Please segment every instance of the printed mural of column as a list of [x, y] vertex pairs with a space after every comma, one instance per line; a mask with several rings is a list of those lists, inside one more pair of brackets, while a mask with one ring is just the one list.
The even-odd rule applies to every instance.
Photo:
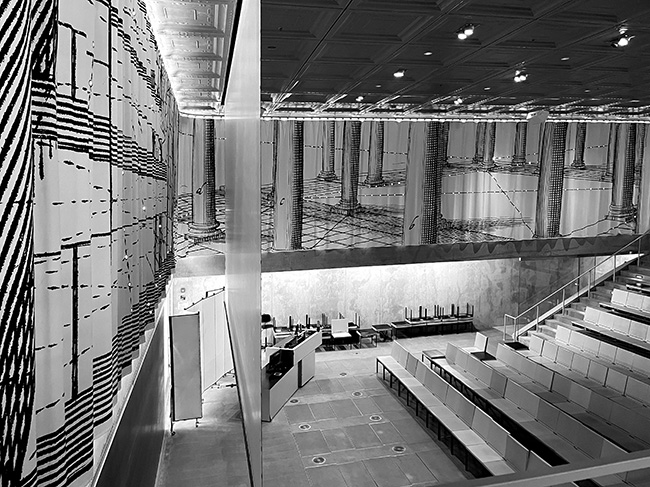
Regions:
[[343, 149], [343, 159], [341, 181], [341, 197], [340, 201], [336, 207], [337, 212], [351, 216], [355, 214], [362, 207], [358, 201], [359, 169], [360, 142], [361, 130], [361, 122], [357, 121], [345, 121], [344, 126]]
[[620, 221], [628, 221], [634, 217], [636, 210], [633, 205], [634, 176], [636, 157], [636, 133], [637, 125], [632, 123], [623, 123], [618, 125], [619, 139], [617, 143], [619, 148], [625, 147], [625, 151], [621, 150], [617, 151], [617, 156], [614, 160], [613, 171], [612, 200], [609, 210], [608, 219]]
[[384, 185], [383, 174], [384, 140], [384, 121], [373, 121], [371, 127], [369, 152], [368, 173], [366, 178], [363, 183], [368, 186], [380, 186]]
[[647, 129], [647, 124], [643, 123], [637, 123], [636, 126], [636, 143], [635, 178], [635, 182], [638, 184], [640, 180], [642, 167], [643, 163], [643, 159], [645, 155], [645, 141]]
[[475, 146], [475, 153], [473, 159], [473, 163], [478, 164], [482, 164], [484, 159], [485, 149], [486, 134], [487, 122], [481, 122], [483, 121], [477, 123], [476, 129]]
[[586, 140], [587, 122], [579, 122], [576, 126], [576, 133], [575, 152], [574, 159], [571, 165], [572, 168], [579, 169], [585, 169], [586, 167], [584, 160], [585, 144]]
[[[195, 242], [204, 242], [213, 240], [221, 235], [220, 224], [216, 219], [216, 212], [215, 208], [216, 200], [215, 165], [215, 127], [213, 119], [204, 119], [203, 124], [204, 132], [202, 157], [196, 157], [194, 161], [193, 188], [193, 207], [192, 212], [193, 220], [189, 225], [187, 237]], [[195, 146], [195, 152], [202, 153], [197, 151]], [[198, 140], [195, 135], [194, 140]]]
[[496, 122], [488, 122], [486, 128], [485, 146], [484, 156], [482, 164], [485, 169], [489, 169], [493, 168], [496, 164], [494, 160], [494, 156], [496, 143], [496, 129], [497, 125]]
[[336, 180], [335, 167], [335, 133], [336, 125], [334, 121], [330, 121], [326, 122], [323, 122], [322, 126], [323, 134], [323, 147], [321, 165], [321, 170], [317, 177], [318, 179], [326, 181], [332, 181]]
[[438, 225], [440, 216], [441, 202], [441, 186], [444, 160], [442, 147], [444, 143], [444, 130], [441, 122], [427, 122], [426, 145], [424, 163], [423, 194], [421, 237], [421, 244], [435, 244], [438, 240]]
[[496, 122], [478, 122], [477, 127], [475, 146], [475, 154], [472, 162], [479, 164], [485, 169], [490, 169], [495, 166], [494, 155], [496, 140]]
[[516, 122], [515, 132], [514, 147], [514, 153], [512, 159], [512, 166], [523, 166], [526, 162], [526, 143], [528, 123], [526, 121]]
[[643, 233], [650, 230], [650, 158], [645, 152], [645, 140], [638, 141], [641, 136], [644, 140], [648, 132], [645, 129], [645, 124], [639, 124], [644, 126], [643, 133], [637, 126], [637, 144], [643, 145], [643, 154], [639, 154], [639, 145], [637, 145], [637, 159], [639, 167], [638, 183], [638, 212], [636, 233]]
[[542, 238], [555, 237], [559, 236], [561, 210], [563, 191], [566, 138], [568, 123], [564, 122], [551, 123], [547, 122], [544, 126], [544, 130], [541, 145], [539, 177], [538, 184], [535, 229], [535, 237]]
[[608, 146], [606, 163], [605, 176], [612, 176], [613, 172], [614, 161], [618, 158], [619, 146], [619, 136], [620, 124], [612, 122], [610, 126], [608, 142]]
[[276, 187], [274, 234], [274, 246], [276, 250], [282, 249], [296, 250], [302, 247], [304, 157], [304, 121], [293, 121], [280, 124], [278, 134], [278, 163]]
[[448, 158], [449, 136], [450, 132], [451, 122], [447, 121], [442, 123], [442, 138], [441, 145], [439, 149], [440, 157], [442, 164], [447, 165], [449, 164]]

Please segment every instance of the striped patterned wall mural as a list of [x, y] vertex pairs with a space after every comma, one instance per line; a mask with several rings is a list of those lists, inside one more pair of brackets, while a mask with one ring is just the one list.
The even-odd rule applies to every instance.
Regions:
[[145, 331], [154, 326], [154, 312], [174, 265], [171, 214], [175, 191], [178, 113], [154, 40], [143, 0], [4, 0], [0, 15], [0, 233], [0, 352], [2, 383], [0, 484], [4, 485], [74, 486], [88, 484], [96, 470], [94, 459], [100, 456], [119, 407], [118, 394], [142, 343]]

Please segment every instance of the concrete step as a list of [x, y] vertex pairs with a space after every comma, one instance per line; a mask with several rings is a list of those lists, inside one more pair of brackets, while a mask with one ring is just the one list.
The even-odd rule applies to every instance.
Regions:
[[553, 330], [557, 329], [558, 326], [561, 326], [561, 322], [560, 324], [557, 319], [553, 318], [547, 318], [541, 326], [546, 326], [552, 328]]
[[[572, 316], [567, 313], [563, 314], [558, 314], [554, 315], [553, 320], [557, 321], [556, 325], [562, 324], [566, 324], [571, 325], [571, 317]], [[564, 311], [569, 311], [570, 309], [568, 308]]]
[[607, 289], [611, 290], [618, 289], [626, 290], [626, 286], [624, 283], [620, 282], [613, 282], [608, 280], [604, 282], [600, 285]]
[[595, 299], [585, 297], [581, 297], [579, 302], [584, 305], [587, 306], [595, 308], [600, 308], [600, 301]]
[[574, 318], [583, 319], [584, 315], [584, 309], [581, 310], [572, 306], [568, 308], [565, 308], [565, 310], [564, 314], [566, 319]]
[[597, 300], [600, 302], [610, 302], [611, 300], [612, 290], [609, 290], [601, 288], [597, 288], [597, 289], [591, 292], [590, 294], [590, 298]]
[[584, 313], [585, 309], [586, 311], [586, 306], [585, 304], [578, 301], [572, 303], [570, 309]]
[[[553, 327], [545, 324], [537, 326], [537, 332], [542, 334], [546, 336], [547, 337], [555, 338], [556, 334], [556, 328]], [[547, 322], [549, 321], [548, 319]]]

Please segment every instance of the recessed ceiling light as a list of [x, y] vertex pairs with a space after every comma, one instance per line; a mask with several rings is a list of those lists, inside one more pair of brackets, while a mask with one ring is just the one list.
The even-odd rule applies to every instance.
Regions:
[[561, 61], [567, 61], [571, 58], [569, 57], [563, 57], [562, 56]]
[[491, 90], [491, 87], [484, 87], [484, 90], [487, 91]]
[[473, 35], [475, 27], [473, 24], [466, 24], [466, 25], [462, 27], [457, 31], [456, 32], [457, 36], [460, 40], [464, 40], [468, 37], [472, 35]]
[[638, 99], [633, 99], [629, 101], [633, 102], [631, 103], [637, 103], [641, 101]]
[[521, 82], [526, 81], [528, 74], [521, 70], [518, 70], [515, 72], [514, 81], [518, 83]]
[[404, 77], [405, 73], [405, 70], [403, 69], [399, 69], [393, 73], [393, 76], [396, 78], [400, 78]]
[[381, 84], [377, 84], [376, 87], [376, 88], [380, 88], [383, 86]]
[[583, 90], [586, 92], [584, 93], [588, 93], [592, 90], [588, 89]]
[[424, 55], [427, 56], [431, 56], [432, 54], [432, 52], [431, 51], [428, 51], [424, 52]]
[[363, 101], [364, 97], [360, 95], [360, 97], [359, 95], [356, 99], [357, 102], [359, 102]]
[[454, 104], [457, 105], [459, 105], [463, 103], [463, 99], [459, 97], [458, 97], [454, 100]]

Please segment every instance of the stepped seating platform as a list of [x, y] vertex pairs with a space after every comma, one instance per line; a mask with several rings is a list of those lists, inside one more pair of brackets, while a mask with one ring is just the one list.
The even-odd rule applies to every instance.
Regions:
[[650, 324], [650, 295], [646, 295], [636, 292], [617, 289], [613, 291], [610, 302], [601, 302], [600, 306], [604, 308], [615, 312], [621, 315], [648, 325]]
[[[578, 384], [560, 373], [568, 370], [553, 370], [546, 366], [535, 362], [508, 347], [500, 347], [497, 357], [499, 364], [490, 363], [491, 368], [496, 366], [499, 373], [504, 366], [520, 372], [511, 375], [507, 383], [504, 398], [508, 399], [520, 408], [526, 409], [536, 420], [541, 408], [544, 415], [557, 416], [557, 420], [572, 424], [573, 432], [581, 436], [590, 436], [589, 431], [599, 427], [597, 433], [606, 438], [612, 438], [605, 447], [609, 452], [619, 449], [627, 451], [635, 451], [646, 448], [645, 443], [636, 439], [628, 432], [619, 427], [611, 427], [604, 418], [598, 419], [595, 411], [588, 410], [587, 389], [583, 384]], [[579, 419], [584, 425], [576, 425], [571, 419], [580, 413], [591, 413]], [[585, 450], [584, 445], [573, 444], [574, 447]], [[567, 439], [571, 444], [576, 438], [572, 435]], [[556, 427], [555, 422], [549, 426]], [[593, 459], [601, 457], [592, 455]]]
[[644, 323], [639, 322], [620, 315], [601, 310], [591, 307], [587, 307], [584, 316], [582, 320], [575, 318], [571, 320], [573, 325], [594, 333], [586, 333], [594, 336], [595, 333], [602, 340], [619, 347], [626, 349], [632, 353], [648, 358], [650, 358], [650, 326]]
[[[647, 406], [650, 400], [650, 379], [646, 370], [647, 362], [638, 360], [638, 356], [630, 355], [629, 351], [614, 346], [608, 343], [587, 335], [569, 330], [562, 330], [554, 340], [542, 340], [538, 336], [531, 340], [531, 350], [538, 350], [548, 346], [547, 355], [552, 355], [553, 343], [557, 346], [562, 356], [562, 362], [570, 364], [569, 368], [582, 374], [604, 386], [628, 398], [638, 401], [640, 405]], [[632, 401], [626, 401], [635, 408], [640, 407]], [[610, 391], [604, 391], [608, 396], [615, 397]]]
[[391, 355], [378, 357], [376, 363], [376, 372], [381, 374], [383, 379], [387, 380], [391, 389], [395, 386], [400, 397], [405, 392], [407, 405], [413, 404], [417, 416], [424, 417], [425, 424], [435, 432], [439, 440], [448, 445], [452, 453], [463, 461], [467, 470], [479, 477], [504, 474], [531, 469], [539, 470], [550, 465], [525, 447], [489, 416], [448, 383], [423, 362], [405, 349], [397, 342], [393, 342]]
[[[535, 351], [515, 350], [500, 343], [497, 354], [497, 360], [481, 362], [466, 352], [453, 346], [449, 347], [446, 359], [437, 361], [437, 366], [456, 376], [464, 376], [463, 384], [467, 386], [474, 381], [466, 377], [473, 377], [483, 389], [494, 379], [494, 374], [506, 378], [503, 399], [488, 399], [489, 406], [510, 417], [517, 426], [547, 445], [552, 445], [555, 452], [567, 462], [579, 461], [580, 457], [593, 458], [603, 458], [624, 451], [637, 451], [647, 449], [650, 444], [650, 432], [639, 432], [643, 439], [633, 436], [639, 428], [647, 430], [647, 418], [638, 414], [630, 414], [626, 408], [607, 396], [596, 393], [592, 395], [588, 385], [598, 389], [598, 384], [586, 380], [581, 384], [581, 374], [576, 373], [573, 381], [562, 374], [572, 374], [565, 366], [555, 370], [534, 361], [525, 354], [534, 355]], [[602, 410], [602, 402], [611, 401], [608, 420], [596, 414]], [[504, 380], [497, 380], [500, 389], [504, 389]], [[612, 420], [619, 421], [619, 425], [610, 424]], [[532, 339], [542, 344], [543, 339]], [[531, 446], [526, 441], [522, 440], [523, 445]], [[547, 353], [553, 350], [552, 343]]]

